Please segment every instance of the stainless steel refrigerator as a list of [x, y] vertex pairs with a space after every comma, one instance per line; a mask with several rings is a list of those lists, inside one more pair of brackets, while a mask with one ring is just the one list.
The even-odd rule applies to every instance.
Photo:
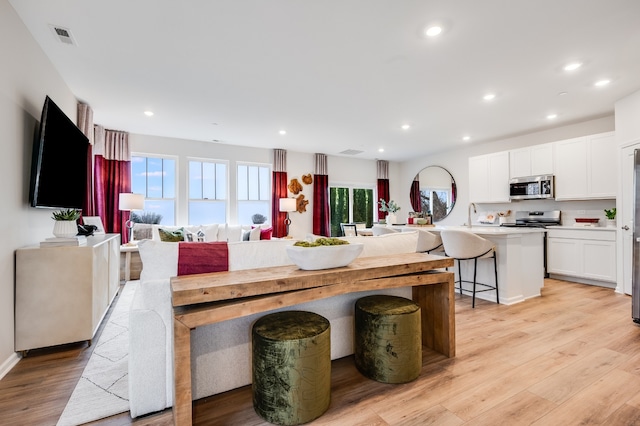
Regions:
[[632, 317], [634, 322], [640, 324], [640, 149], [634, 150], [634, 182], [633, 189], [634, 193], [633, 232], [633, 249], [632, 286]]

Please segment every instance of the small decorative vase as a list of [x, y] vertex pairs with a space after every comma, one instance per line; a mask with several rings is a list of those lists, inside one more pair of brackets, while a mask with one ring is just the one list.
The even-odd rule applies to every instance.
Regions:
[[55, 237], [62, 238], [67, 238], [74, 237], [78, 233], [76, 221], [64, 221], [56, 220], [54, 226], [53, 233]]
[[616, 219], [606, 219], [607, 227], [611, 228], [611, 227], [615, 228], [616, 226]]
[[395, 213], [389, 213], [387, 214], [386, 223], [392, 225], [397, 224], [397, 217]]

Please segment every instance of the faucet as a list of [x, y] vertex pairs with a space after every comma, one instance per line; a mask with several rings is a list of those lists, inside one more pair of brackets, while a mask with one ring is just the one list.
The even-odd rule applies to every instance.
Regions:
[[471, 207], [473, 207], [473, 212], [476, 213], [477, 213], [476, 207], [475, 203], [471, 202], [469, 205], [468, 210], [468, 216], [467, 227], [471, 228], [472, 224], [471, 223]]

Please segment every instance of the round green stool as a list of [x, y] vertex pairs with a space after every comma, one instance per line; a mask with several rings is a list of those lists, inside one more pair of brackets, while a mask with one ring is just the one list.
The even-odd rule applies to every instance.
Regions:
[[385, 295], [373, 295], [357, 299], [355, 306], [355, 365], [364, 376], [382, 383], [404, 383], [414, 380], [419, 376], [422, 366], [421, 307], [411, 300], [400, 297]]
[[268, 422], [281, 425], [295, 425], [309, 422], [323, 414], [328, 409], [330, 402], [331, 371], [330, 324], [327, 319], [314, 313], [302, 311], [287, 311], [267, 315], [257, 320], [252, 329], [252, 343], [253, 405], [257, 414]]

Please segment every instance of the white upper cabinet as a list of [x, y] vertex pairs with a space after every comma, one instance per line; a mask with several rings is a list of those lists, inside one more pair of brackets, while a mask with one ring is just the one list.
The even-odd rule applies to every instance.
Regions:
[[514, 178], [539, 175], [553, 174], [553, 143], [547, 143], [509, 151], [510, 178]]
[[469, 196], [470, 202], [484, 203], [497, 202], [509, 202], [509, 151], [503, 151], [469, 158]]
[[616, 198], [616, 149], [614, 132], [600, 134], [560, 141], [554, 143], [555, 174], [555, 198], [559, 200], [592, 199]]

